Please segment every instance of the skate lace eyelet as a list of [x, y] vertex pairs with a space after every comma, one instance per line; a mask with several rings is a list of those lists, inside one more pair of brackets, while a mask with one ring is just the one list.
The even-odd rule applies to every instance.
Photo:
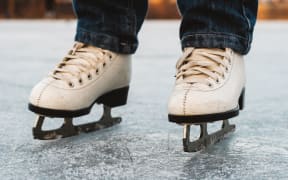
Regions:
[[106, 65], [106, 63], [103, 63], [103, 67], [107, 66]]
[[73, 88], [74, 86], [75, 85], [71, 82], [68, 83], [69, 87]]
[[218, 79], [216, 79], [216, 83], [218, 83], [219, 85], [220, 80]]
[[88, 74], [87, 77], [90, 81], [92, 78], [91, 74]]
[[99, 69], [96, 69], [95, 73], [96, 71], [96, 74], [99, 74]]
[[82, 84], [83, 83], [82, 79], [80, 79], [78, 80], [79, 84]]
[[211, 83], [208, 84], [209, 87], [213, 87], [213, 84]]

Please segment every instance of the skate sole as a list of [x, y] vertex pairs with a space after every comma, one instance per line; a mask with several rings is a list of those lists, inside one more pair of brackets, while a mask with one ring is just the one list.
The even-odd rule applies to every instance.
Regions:
[[168, 117], [169, 121], [172, 122], [182, 124], [188, 123], [186, 124], [200, 123], [211, 122], [223, 120], [228, 119], [235, 117], [239, 115], [239, 110], [245, 109], [244, 108], [245, 90], [245, 88], [243, 89], [238, 101], [239, 106], [229, 111], [219, 113], [200, 115], [187, 115], [189, 116], [177, 115], [169, 114]]
[[217, 121], [225, 119], [228, 119], [239, 115], [239, 108], [236, 108], [236, 109], [229, 111], [221, 113], [210, 114], [202, 115], [195, 115], [187, 116], [173, 115], [169, 114], [168, 117], [170, 122], [181, 123], [179, 124], [191, 123], [195, 123], [212, 122]]
[[101, 96], [94, 101], [89, 107], [81, 109], [71, 111], [69, 110], [58, 110], [46, 108], [41, 108], [43, 107], [36, 106], [30, 103], [28, 105], [28, 109], [33, 112], [40, 115], [51, 117], [57, 117], [62, 118], [66, 117], [70, 118], [82, 116], [90, 113], [90, 112], [92, 108], [95, 103], [99, 104], [103, 104], [109, 107], [115, 107], [125, 105], [127, 102], [128, 93], [129, 89], [129, 86], [121, 88], [109, 92]]

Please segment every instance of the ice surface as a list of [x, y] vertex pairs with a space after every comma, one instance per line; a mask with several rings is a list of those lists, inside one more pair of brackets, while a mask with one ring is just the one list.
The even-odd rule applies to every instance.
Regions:
[[[133, 80], [127, 105], [113, 110], [114, 116], [123, 116], [123, 122], [118, 126], [102, 131], [54, 141], [43, 141], [33, 140], [31, 129], [34, 123], [35, 115], [27, 110], [27, 105], [29, 93], [33, 85], [46, 75], [65, 54], [72, 45], [76, 21], [0, 21], [0, 142], [0, 179], [42, 179], [165, 179], [288, 179], [288, 72], [287, 50], [288, 30], [288, 22], [259, 22], [256, 29], [252, 51], [246, 58], [247, 74], [246, 101], [246, 109], [237, 117], [231, 121], [236, 124], [236, 132], [220, 143], [201, 152], [195, 153], [183, 153], [182, 148], [182, 127], [168, 122], [166, 106], [174, 81], [175, 63], [181, 53], [178, 37], [179, 21], [146, 21], [139, 37], [141, 44], [133, 62]], [[100, 112], [100, 107], [95, 107], [91, 115], [81, 118], [81, 122], [98, 119]], [[59, 123], [60, 119], [53, 119], [47, 124], [52, 126]], [[220, 124], [211, 124], [209, 129], [219, 128]], [[194, 137], [199, 131], [195, 126]]]

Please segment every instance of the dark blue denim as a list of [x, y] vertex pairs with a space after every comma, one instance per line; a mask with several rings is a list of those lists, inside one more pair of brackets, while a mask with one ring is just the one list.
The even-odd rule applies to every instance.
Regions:
[[[258, 0], [177, 0], [179, 10], [182, 16], [182, 20], [180, 30], [180, 36], [182, 48], [189, 47], [222, 48], [231, 48], [237, 52], [243, 54], [247, 54], [250, 49], [254, 27], [256, 20], [258, 5]], [[73, 6], [78, 19], [77, 31], [75, 40], [120, 53], [127, 54], [131, 54], [136, 51], [138, 44], [137, 35], [140, 29], [146, 15], [148, 4], [148, 0], [73, 0]]]

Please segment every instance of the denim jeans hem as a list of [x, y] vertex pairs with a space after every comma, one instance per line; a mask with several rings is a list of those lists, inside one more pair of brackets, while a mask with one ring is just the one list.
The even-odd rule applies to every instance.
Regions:
[[78, 41], [87, 44], [97, 47], [109, 50], [117, 53], [126, 54], [134, 54], [138, 46], [138, 43], [130, 43], [132, 44], [121, 42], [121, 41], [118, 37], [103, 33], [93, 32], [86, 31], [82, 29], [78, 29], [75, 37], [75, 41]]
[[212, 33], [194, 33], [196, 34], [192, 34], [183, 36], [182, 41], [181, 39], [182, 49], [183, 49], [187, 47], [208, 48], [230, 48], [239, 53], [244, 55], [248, 53], [250, 49], [250, 45], [251, 43], [249, 40], [242, 37], [236, 35]]

